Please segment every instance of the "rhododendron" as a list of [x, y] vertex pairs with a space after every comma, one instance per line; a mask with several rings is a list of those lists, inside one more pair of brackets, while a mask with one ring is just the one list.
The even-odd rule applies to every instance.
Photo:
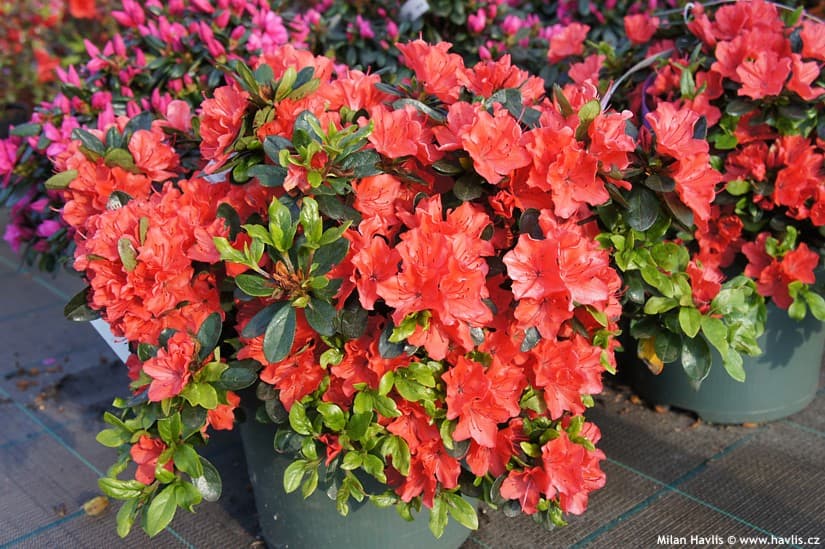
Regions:
[[[461, 506], [457, 519], [471, 528], [477, 522], [471, 507], [457, 501], [463, 464], [485, 487], [520, 470], [495, 497], [519, 500], [526, 511], [560, 524], [562, 508], [579, 513], [596, 481], [568, 480], [569, 469], [586, 468], [579, 476], [598, 479], [600, 454], [576, 432], [606, 369], [613, 369], [621, 282], [599, 242], [591, 209], [610, 200], [608, 186], [628, 187], [616, 171], [627, 167], [634, 138], [622, 131], [629, 116], [595, 107], [595, 87], [568, 91], [581, 113], [567, 112], [560, 97], [546, 102], [536, 79], [503, 60], [469, 67], [444, 44], [429, 45], [421, 41], [398, 45], [413, 76], [391, 87], [360, 71], [333, 70], [330, 61], [286, 45], [257, 58], [254, 69], [236, 61], [234, 83], [219, 87], [201, 103], [197, 123], [187, 124], [188, 105], [157, 97], [157, 112], [105, 118], [99, 128], [77, 130], [60, 156], [63, 171], [57, 178], [65, 193], [64, 217], [76, 230], [75, 267], [83, 272], [90, 286], [76, 298], [73, 310], [84, 318], [98, 314], [130, 342], [133, 401], [116, 403], [139, 418], [152, 403], [161, 403], [144, 450], [129, 457], [149, 464], [157, 448], [178, 447], [171, 474], [137, 479], [166, 486], [195, 478], [188, 440], [169, 423], [193, 410], [205, 410], [192, 437], [205, 441], [213, 430], [232, 428], [240, 390], [256, 383], [262, 409], [258, 413], [308, 441], [296, 459], [311, 469], [323, 462], [348, 484], [356, 467], [387, 485], [386, 497], [403, 510], [420, 503], [441, 514], [445, 504]], [[583, 455], [568, 448], [550, 462], [537, 449], [570, 430]], [[325, 457], [310, 457], [316, 441], [326, 449]], [[537, 492], [522, 485], [528, 477], [542, 484]], [[340, 467], [358, 455], [360, 466]]]

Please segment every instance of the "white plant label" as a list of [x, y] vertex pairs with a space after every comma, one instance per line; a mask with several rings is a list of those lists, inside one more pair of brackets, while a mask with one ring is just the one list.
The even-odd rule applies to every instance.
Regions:
[[124, 364], [131, 354], [129, 350], [128, 343], [124, 338], [117, 338], [113, 335], [107, 322], [102, 319], [97, 319], [90, 322], [98, 333], [122, 362], [123, 360]]

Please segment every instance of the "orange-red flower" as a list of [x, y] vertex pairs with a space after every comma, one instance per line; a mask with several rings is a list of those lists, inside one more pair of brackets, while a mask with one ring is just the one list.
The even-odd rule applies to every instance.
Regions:
[[230, 147], [237, 136], [247, 107], [248, 93], [233, 86], [224, 86], [215, 90], [213, 98], [203, 100], [202, 107], [200, 131], [201, 139], [200, 149], [204, 159], [211, 162], [206, 169], [207, 173], [212, 173], [219, 170], [231, 154]]
[[[141, 435], [140, 439], [130, 448], [130, 454], [137, 467], [135, 474], [135, 478], [137, 481], [147, 485], [152, 484], [155, 480], [155, 471], [160, 456], [167, 447], [160, 439], [153, 438], [148, 435]], [[174, 464], [172, 458], [162, 466], [169, 471], [174, 471]]]

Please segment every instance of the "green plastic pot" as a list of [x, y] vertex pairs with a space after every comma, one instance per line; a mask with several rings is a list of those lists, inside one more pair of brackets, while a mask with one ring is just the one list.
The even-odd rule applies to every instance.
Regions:
[[[288, 495], [283, 489], [283, 473], [292, 460], [286, 456], [274, 452], [273, 445], [274, 431], [271, 426], [254, 421], [254, 414], [248, 414], [248, 419], [239, 426], [263, 536], [270, 549], [322, 549], [326, 548], [347, 549], [457, 549], [469, 537], [470, 531], [451, 519], [441, 538], [435, 539], [428, 527], [429, 511], [422, 510], [411, 523], [403, 520], [393, 508], [379, 508], [366, 499], [360, 504], [350, 499], [350, 513], [345, 517], [337, 513], [335, 502], [326, 495], [327, 487], [319, 483], [318, 489], [305, 500], [299, 490]], [[368, 479], [361, 479], [367, 491], [380, 492], [379, 485], [369, 486]]]
[[[822, 323], [808, 314], [803, 321], [797, 322], [788, 317], [787, 312], [769, 304], [766, 331], [758, 340], [764, 354], [754, 357], [744, 356], [745, 382], [737, 382], [728, 375], [718, 354], [714, 352], [714, 360], [708, 376], [697, 391], [693, 388], [679, 362], [666, 364], [661, 374], [655, 376], [639, 361], [630, 359], [631, 351], [626, 352], [624, 357], [625, 375], [639, 396], [650, 403], [684, 409], [695, 412], [708, 423], [733, 424], [772, 421], [790, 416], [804, 409], [814, 398], [817, 392], [825, 342], [825, 329]], [[635, 349], [635, 345], [630, 345], [628, 349]]]

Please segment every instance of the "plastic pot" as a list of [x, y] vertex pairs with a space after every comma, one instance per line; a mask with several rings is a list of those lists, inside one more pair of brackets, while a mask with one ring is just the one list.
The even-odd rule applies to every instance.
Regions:
[[[693, 388], [679, 362], [666, 364], [661, 374], [653, 375], [644, 364], [634, 358], [631, 351], [626, 352], [623, 363], [625, 376], [640, 397], [651, 403], [679, 408], [695, 412], [705, 421], [711, 423], [731, 424], [772, 421], [792, 415], [805, 408], [814, 398], [817, 392], [825, 342], [825, 326], [809, 314], [801, 323], [790, 319], [785, 311], [769, 304], [765, 333], [758, 340], [764, 354], [754, 357], [744, 356], [745, 382], [736, 382], [725, 371], [720, 355], [714, 351], [714, 360], [708, 376], [697, 391]], [[630, 345], [628, 349], [635, 349], [635, 345]]]
[[[327, 487], [320, 483], [317, 490], [305, 500], [299, 490], [288, 495], [283, 489], [283, 474], [291, 459], [274, 451], [274, 430], [271, 425], [265, 425], [253, 420], [254, 414], [247, 413], [248, 419], [239, 425], [262, 531], [265, 540], [271, 549], [320, 549], [329, 548], [368, 549], [372, 548], [415, 549], [456, 549], [469, 537], [470, 531], [451, 519], [442, 537], [436, 540], [428, 528], [429, 512], [423, 508], [412, 523], [403, 520], [393, 508], [379, 508], [366, 499], [360, 504], [350, 498], [350, 513], [345, 517], [337, 513], [335, 502], [326, 495]], [[368, 492], [381, 492], [379, 485], [369, 486], [365, 479], [361, 479]]]

